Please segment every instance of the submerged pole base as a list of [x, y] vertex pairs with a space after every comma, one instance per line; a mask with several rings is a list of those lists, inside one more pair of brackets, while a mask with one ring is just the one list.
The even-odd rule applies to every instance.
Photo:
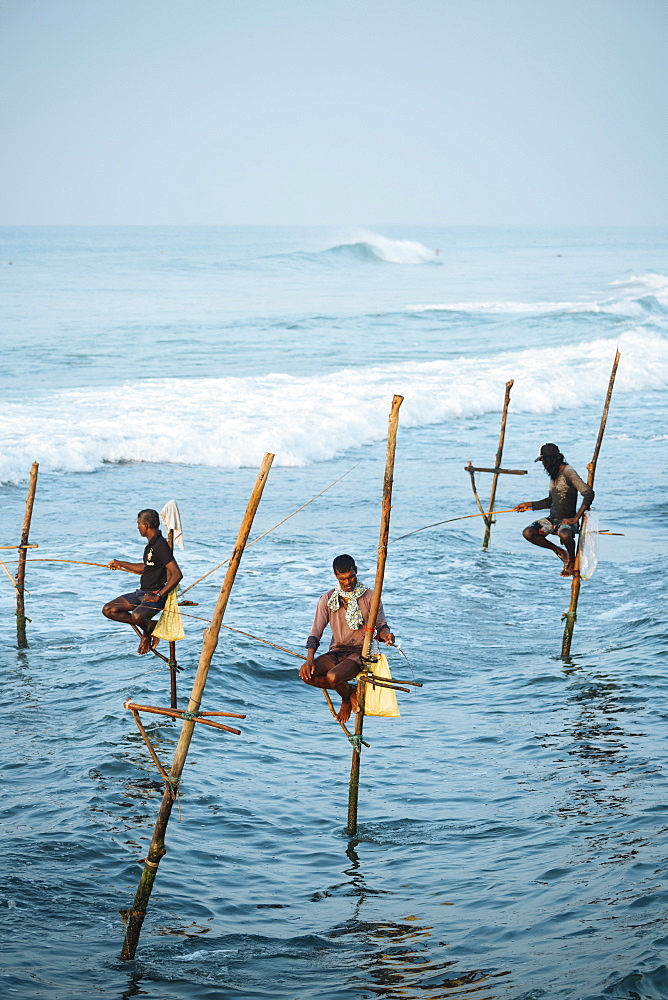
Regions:
[[17, 628], [17, 647], [20, 649], [26, 649], [30, 647], [27, 638], [26, 623], [31, 622], [22, 612], [16, 612]]
[[488, 549], [491, 536], [491, 525], [497, 522], [491, 520], [485, 520], [485, 532], [481, 548], [486, 551]]
[[561, 658], [569, 657], [573, 633], [577, 617], [576, 611], [566, 611], [562, 617], [565, 621], [564, 635], [562, 641]]
[[122, 917], [127, 929], [120, 957], [121, 960], [130, 960], [134, 959], [149, 901], [157, 872], [159, 861], [150, 861], [147, 857], [132, 907], [120, 911]]
[[360, 765], [361, 747], [354, 747], [349, 786], [348, 817], [348, 823], [345, 831], [347, 836], [354, 836], [357, 831], [357, 822], [360, 770]]

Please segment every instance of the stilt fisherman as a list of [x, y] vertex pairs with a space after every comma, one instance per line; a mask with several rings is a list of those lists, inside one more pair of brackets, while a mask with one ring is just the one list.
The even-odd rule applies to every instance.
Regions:
[[114, 570], [124, 570], [141, 575], [139, 590], [122, 595], [104, 605], [102, 612], [108, 619], [136, 626], [143, 633], [137, 652], [143, 655], [155, 648], [159, 640], [151, 635], [156, 624], [152, 619], [158, 612], [163, 610], [168, 595], [182, 579], [182, 573], [174, 558], [171, 548], [159, 529], [160, 519], [158, 512], [152, 509], [145, 509], [138, 513], [137, 527], [141, 536], [147, 540], [141, 564], [112, 559], [108, 564], [108, 568]]
[[[341, 706], [337, 716], [338, 721], [344, 723], [350, 718], [351, 712], [357, 712], [356, 686], [349, 683], [362, 669], [361, 656], [364, 638], [364, 627], [368, 622], [373, 592], [358, 580], [356, 563], [350, 555], [342, 554], [333, 559], [333, 568], [337, 583], [335, 587], [324, 594], [319, 599], [310, 635], [306, 641], [307, 657], [299, 672], [301, 679], [309, 685], [336, 691], [341, 696]], [[387, 623], [381, 602], [375, 622], [375, 637], [392, 646], [395, 638]], [[332, 637], [329, 650], [316, 658], [315, 654], [327, 624], [331, 627]]]
[[[549, 495], [542, 500], [522, 502], [512, 509], [519, 511], [550, 509], [548, 516], [533, 522], [524, 529], [523, 535], [530, 543], [553, 550], [563, 563], [561, 575], [567, 577], [574, 575], [575, 553], [575, 537], [579, 530], [579, 520], [590, 507], [594, 499], [594, 490], [584, 482], [573, 468], [565, 462], [565, 458], [555, 443], [544, 443], [535, 462], [540, 461], [550, 478]], [[556, 534], [565, 548], [553, 544], [546, 536]], [[580, 508], [576, 511], [578, 492], [583, 498]]]

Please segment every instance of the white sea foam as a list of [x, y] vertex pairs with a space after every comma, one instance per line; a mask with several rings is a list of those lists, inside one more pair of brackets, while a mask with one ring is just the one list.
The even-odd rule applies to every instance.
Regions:
[[653, 294], [659, 297], [666, 303], [668, 303], [668, 276], [662, 274], [657, 272], [648, 272], [642, 275], [634, 275], [623, 279], [619, 279], [611, 282], [611, 287], [621, 288], [634, 295]]
[[495, 301], [485, 302], [460, 302], [407, 305], [408, 312], [445, 312], [490, 315], [533, 315], [538, 316], [568, 313], [587, 314], [609, 314], [640, 318], [657, 308], [662, 311], [668, 308], [668, 277], [655, 272], [612, 282], [609, 287], [614, 290], [610, 296], [602, 300], [594, 299], [588, 300], [540, 302]]
[[392, 239], [375, 233], [364, 232], [362, 237], [373, 253], [380, 260], [390, 263], [418, 264], [439, 262], [439, 256], [435, 251], [428, 248], [418, 241]]
[[474, 314], [505, 315], [545, 315], [564, 312], [599, 311], [597, 304], [588, 304], [568, 302], [542, 302], [529, 303], [494, 301], [490, 302], [464, 302], [442, 303], [419, 305], [408, 305], [407, 310], [414, 312], [461, 312]]
[[[501, 409], [499, 385], [514, 378], [513, 411], [546, 414], [557, 409], [599, 405], [606, 388], [616, 343], [606, 338], [575, 344], [567, 353], [560, 347], [507, 352], [492, 356], [421, 362], [359, 370], [348, 369], [321, 376], [293, 376], [282, 372], [261, 377], [161, 379], [144, 380], [113, 387], [80, 388], [54, 392], [16, 403], [5, 403], [0, 414], [0, 482], [21, 481], [35, 459], [45, 471], [92, 472], [103, 463], [132, 462], [176, 463], [233, 468], [258, 465], [265, 451], [275, 452], [278, 465], [301, 466], [332, 458], [358, 446], [380, 440], [385, 436], [389, 400], [394, 392], [403, 394], [402, 426], [420, 427]], [[668, 388], [668, 341], [654, 332], [639, 328], [618, 338], [622, 357], [616, 384], [616, 394]]]
[[443, 263], [436, 250], [431, 250], [418, 241], [394, 239], [366, 231], [358, 231], [354, 237], [355, 242], [339, 244], [324, 251], [317, 257], [334, 258], [355, 258], [393, 264], [405, 264], [414, 265]]

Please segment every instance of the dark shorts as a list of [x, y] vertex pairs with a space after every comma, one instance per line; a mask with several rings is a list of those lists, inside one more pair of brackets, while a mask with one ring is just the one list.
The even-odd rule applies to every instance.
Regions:
[[361, 655], [362, 651], [361, 647], [337, 647], [328, 651], [320, 655], [328, 658], [335, 664], [341, 663], [344, 659], [348, 658], [362, 666]]
[[[121, 597], [129, 602], [133, 610], [144, 603], [142, 599], [145, 595], [151, 592], [143, 590], [135, 590], [137, 591], [121, 595]], [[149, 617], [164, 609], [166, 598], [159, 598], [153, 594], [153, 599], [150, 603], [148, 602], [144, 605], [150, 612]]]
[[553, 523], [551, 519], [546, 517], [538, 520], [531, 523], [528, 527], [535, 528], [541, 535], [546, 536], [550, 534], [557, 534], [559, 531], [568, 532], [573, 539], [579, 532], [579, 523], [566, 525], [561, 526], [559, 522]]

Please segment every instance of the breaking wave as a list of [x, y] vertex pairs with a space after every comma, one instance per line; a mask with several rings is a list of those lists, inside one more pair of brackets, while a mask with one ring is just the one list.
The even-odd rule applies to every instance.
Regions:
[[[509, 351], [491, 356], [409, 363], [366, 369], [347, 369], [317, 377], [275, 373], [259, 377], [185, 378], [143, 380], [120, 387], [80, 388], [57, 391], [16, 403], [4, 403], [0, 415], [0, 482], [13, 483], [23, 480], [34, 459], [44, 471], [93, 472], [104, 463], [151, 462], [234, 468], [258, 465], [265, 452], [275, 452], [277, 465], [302, 466], [330, 459], [384, 438], [389, 400], [394, 392], [403, 394], [402, 427], [419, 427], [500, 410], [499, 384], [514, 378], [513, 405], [514, 412], [549, 413], [559, 408], [581, 409], [586, 405], [601, 405], [617, 341], [598, 339], [577, 344], [566, 357], [562, 347]], [[646, 391], [668, 388], [668, 339], [652, 331], [637, 328], [618, 338], [622, 356], [615, 393]], [[354, 407], [341, 407], [341, 399], [355, 399]], [[124, 401], [133, 399], [131, 420]]]
[[362, 232], [355, 241], [337, 244], [319, 252], [311, 253], [301, 251], [285, 256], [294, 261], [300, 263], [307, 261], [321, 265], [326, 264], [333, 266], [357, 261], [373, 263], [415, 265], [440, 265], [442, 262], [439, 249], [432, 250], [417, 241], [394, 239], [377, 234]]
[[498, 301], [482, 302], [460, 302], [408, 305], [407, 310], [413, 312], [440, 312], [452, 314], [471, 314], [483, 316], [518, 316], [603, 315], [610, 315], [636, 319], [651, 317], [662, 319], [668, 316], [668, 277], [659, 274], [652, 273], [611, 283], [612, 294], [601, 300], [534, 302]]

